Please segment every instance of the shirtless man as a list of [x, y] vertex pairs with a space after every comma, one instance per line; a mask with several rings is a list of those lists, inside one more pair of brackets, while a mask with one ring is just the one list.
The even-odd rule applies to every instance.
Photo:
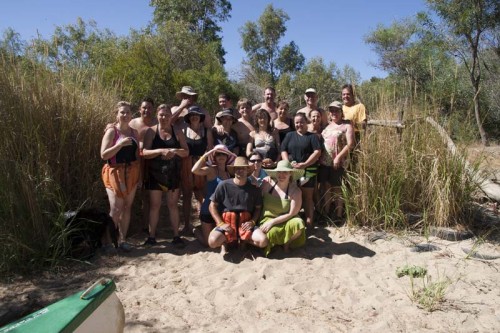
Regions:
[[[181, 90], [176, 93], [176, 98], [182, 101], [178, 106], [172, 107], [172, 122], [176, 127], [180, 129], [184, 126], [184, 117], [187, 113], [190, 106], [196, 105], [197, 95], [198, 95], [192, 87], [188, 86], [183, 86]], [[201, 112], [205, 115], [205, 118], [203, 124], [206, 129], [211, 129], [213, 124], [210, 114], [204, 109], [200, 107]]]
[[141, 103], [139, 110], [140, 116], [131, 120], [129, 124], [130, 127], [138, 131], [139, 135], [140, 150], [143, 148], [143, 141], [146, 131], [153, 126], [157, 124], [157, 119], [154, 115], [154, 103], [152, 99], [148, 98], [144, 98]]
[[308, 88], [305, 92], [304, 97], [305, 103], [306, 101], [306, 106], [303, 108], [297, 111], [296, 113], [304, 113], [309, 122], [311, 121], [310, 113], [315, 110], [319, 111], [321, 113], [322, 125], [324, 127], [328, 125], [328, 115], [323, 109], [319, 108], [317, 104], [318, 100], [318, 96], [316, 90], [313, 88]]
[[[145, 173], [144, 170], [145, 166], [145, 162], [142, 156], [142, 151], [144, 142], [144, 138], [147, 130], [156, 125], [158, 122], [154, 112], [154, 101], [150, 98], [144, 98], [141, 103], [139, 108], [139, 112], [140, 116], [131, 120], [129, 126], [137, 131], [139, 136], [140, 160], [140, 174], [144, 176], [141, 178], [140, 182], [141, 188]], [[148, 230], [149, 222], [149, 191], [144, 189], [140, 192], [142, 192], [143, 225], [145, 230]]]
[[264, 100], [266, 100], [262, 103], [258, 103], [252, 107], [252, 111], [254, 112], [260, 109], [264, 109], [269, 112], [272, 121], [278, 117], [276, 109], [277, 105], [275, 101], [276, 93], [275, 89], [272, 87], [266, 87], [264, 93]]
[[246, 147], [250, 139], [250, 132], [254, 131], [253, 123], [252, 110], [251, 104], [249, 100], [245, 98], [238, 100], [237, 109], [239, 113], [240, 117], [237, 122], [232, 125], [232, 129], [236, 130], [238, 137], [238, 141], [240, 148], [240, 156], [245, 156]]
[[229, 95], [225, 93], [223, 93], [218, 96], [218, 103], [220, 107], [220, 110], [217, 111], [220, 111], [226, 109], [231, 109], [233, 113], [233, 116], [237, 119], [239, 119], [240, 115], [240, 113], [232, 108], [232, 101]]

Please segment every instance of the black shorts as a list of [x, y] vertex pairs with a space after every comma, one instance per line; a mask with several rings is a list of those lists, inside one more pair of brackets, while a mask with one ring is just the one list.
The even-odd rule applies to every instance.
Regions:
[[302, 188], [314, 188], [316, 185], [317, 181], [317, 177], [316, 175], [312, 177], [305, 183], [306, 184], [300, 185], [300, 180], [297, 181], [297, 186], [301, 187]]
[[318, 180], [321, 184], [322, 183], [326, 182], [333, 186], [337, 187], [342, 185], [342, 179], [345, 173], [345, 169], [343, 168], [334, 169], [333, 167], [322, 165], [320, 165], [318, 175]]
[[216, 223], [211, 214], [200, 214], [199, 218], [201, 222], [210, 224], [214, 224], [215, 225]]

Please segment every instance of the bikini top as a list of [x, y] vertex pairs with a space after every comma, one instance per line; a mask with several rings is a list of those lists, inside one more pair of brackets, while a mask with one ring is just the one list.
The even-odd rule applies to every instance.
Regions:
[[[132, 131], [132, 135], [130, 136], [132, 139], [132, 145], [123, 147], [117, 152], [115, 156], [107, 160], [108, 164], [113, 165], [115, 164], [128, 163], [136, 161], [136, 154], [138, 146], [139, 146], [136, 137], [135, 139], [134, 131]], [[121, 134], [115, 125], [114, 127], [114, 132], [113, 145], [115, 145], [117, 141], [121, 138], [126, 138], [127, 136]]]
[[[277, 185], [276, 181], [274, 184], [268, 192], [271, 196], [272, 195], [272, 191], [273, 192], [276, 185]], [[289, 199], [288, 195], [289, 189], [289, 184], [288, 184], [285, 194], [285, 198], [284, 198], [285, 200]]]

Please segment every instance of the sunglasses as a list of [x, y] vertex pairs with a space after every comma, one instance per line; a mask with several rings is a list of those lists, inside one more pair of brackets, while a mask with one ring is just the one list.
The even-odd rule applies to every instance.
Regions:
[[261, 162], [263, 161], [260, 159], [251, 159], [248, 161], [254, 163]]

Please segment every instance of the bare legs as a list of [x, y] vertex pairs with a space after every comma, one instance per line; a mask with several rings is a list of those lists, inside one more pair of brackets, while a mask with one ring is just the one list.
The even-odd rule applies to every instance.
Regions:
[[[212, 248], [216, 248], [221, 247], [221, 254], [223, 255], [227, 253], [226, 245], [227, 241], [225, 234], [215, 229], [210, 232], [208, 240], [208, 245]], [[268, 240], [265, 234], [259, 229], [255, 229], [252, 233], [251, 239], [246, 242], [260, 248], [265, 248], [268, 244]]]
[[308, 228], [312, 228], [313, 226], [314, 210], [314, 206], [313, 197], [314, 189], [313, 187], [307, 188], [309, 187], [301, 187], [302, 195], [302, 199], [306, 220], [306, 227]]
[[[159, 220], [162, 197], [164, 192], [159, 190], [150, 190], [150, 204], [149, 221], [149, 237], [156, 238], [156, 233], [157, 225]], [[178, 205], [180, 191], [177, 189], [172, 191], [172, 190], [166, 192], [167, 200], [167, 204], [169, 212], [169, 216], [174, 236], [174, 237], [179, 235], [179, 219], [180, 221]]]
[[179, 189], [175, 189], [175, 190], [167, 192], [167, 204], [169, 211], [169, 216], [174, 236], [174, 237], [178, 237], [179, 235], [179, 228], [180, 220], [178, 204], [179, 199], [180, 195], [180, 191]]
[[136, 188], [135, 186], [134, 188], [125, 198], [121, 198], [116, 195], [112, 189], [106, 188], [107, 193], [110, 205], [110, 215], [113, 220], [115, 225], [119, 230], [119, 237], [118, 242], [121, 243], [125, 242], [130, 222], [131, 211], [131, 207], [135, 196]]

